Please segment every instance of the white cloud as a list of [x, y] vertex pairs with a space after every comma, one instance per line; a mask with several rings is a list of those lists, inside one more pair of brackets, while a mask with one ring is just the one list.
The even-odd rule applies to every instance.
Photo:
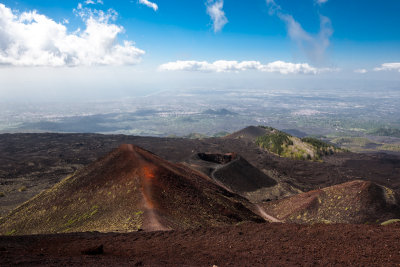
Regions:
[[139, 3], [147, 6], [148, 7], [152, 8], [155, 11], [159, 10], [158, 9], [158, 5], [156, 3], [148, 1], [149, 0], [139, 0]]
[[79, 3], [76, 9], [72, 10], [77, 16], [81, 17], [83, 21], [87, 21], [89, 19], [93, 18], [99, 21], [100, 22], [107, 23], [111, 20], [112, 21], [116, 21], [118, 14], [114, 9], [109, 9], [105, 12], [102, 10], [93, 9], [85, 7], [84, 7]]
[[258, 71], [271, 73], [290, 74], [318, 74], [324, 72], [336, 71], [337, 70], [326, 68], [317, 68], [313, 67], [306, 63], [293, 63], [280, 61], [276, 61], [266, 64], [262, 64], [258, 61], [244, 61], [240, 62], [236, 61], [219, 60], [214, 62], [210, 63], [206, 61], [182, 61], [170, 62], [163, 64], [159, 66], [159, 70], [166, 71], [189, 71], [212, 72], [237, 72], [249, 70], [254, 70]]
[[308, 59], [315, 63], [319, 64], [323, 62], [325, 58], [325, 53], [330, 44], [330, 38], [333, 32], [330, 19], [327, 17], [320, 15], [320, 30], [318, 34], [311, 34], [307, 32], [302, 28], [301, 24], [294, 19], [292, 15], [282, 12], [282, 8], [273, 0], [266, 0], [266, 2], [269, 7], [269, 14], [272, 15], [276, 14], [286, 25], [289, 37], [295, 42], [301, 50], [303, 50]]
[[269, 8], [269, 15], [273, 15], [280, 10], [281, 10], [281, 7], [279, 5], [278, 6], [274, 0], [266, 0], [266, 2]]
[[364, 74], [368, 72], [366, 69], [358, 69], [354, 70], [355, 73]]
[[316, 4], [317, 3], [320, 5], [325, 3], [329, 1], [327, 0], [316, 0]]
[[103, 4], [103, 1], [101, 0], [93, 1], [95, 0], [87, 0], [84, 2], [86, 5], [93, 4]]
[[207, 5], [207, 13], [210, 17], [213, 23], [213, 26], [214, 32], [219, 32], [228, 22], [228, 21], [223, 10], [222, 11], [223, 5], [223, 0], [207, 0], [206, 7]]
[[316, 68], [311, 66], [307, 63], [292, 63], [280, 61], [274, 61], [276, 62], [269, 63], [265, 65], [265, 69], [263, 69], [263, 71], [272, 72], [278, 72], [282, 74], [318, 74], [324, 72], [328, 72], [337, 71], [336, 69], [324, 68]]
[[386, 63], [382, 64], [380, 65], [382, 66], [374, 68], [374, 71], [396, 71], [396, 69], [399, 73], [400, 71], [400, 63]]
[[74, 12], [83, 19], [86, 27], [83, 31], [78, 30], [73, 33], [68, 33], [66, 26], [34, 11], [24, 12], [20, 14], [15, 13], [4, 5], [0, 3], [0, 65], [27, 66], [82, 66], [99, 65], [129, 65], [138, 63], [145, 52], [135, 47], [132, 41], [123, 41], [121, 45], [118, 41], [118, 35], [123, 31], [123, 27], [110, 23], [110, 19], [115, 21], [117, 14], [113, 9], [106, 12], [84, 8], [80, 4]]

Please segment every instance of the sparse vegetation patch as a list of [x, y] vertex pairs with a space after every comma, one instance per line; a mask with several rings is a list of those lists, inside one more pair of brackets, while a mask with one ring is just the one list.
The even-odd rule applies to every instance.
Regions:
[[23, 186], [18, 189], [19, 192], [23, 192], [27, 190], [27, 187], [25, 186]]
[[384, 226], [392, 224], [398, 222], [400, 222], [400, 219], [390, 219], [392, 220], [388, 220], [380, 224]]
[[282, 155], [285, 150], [285, 146], [286, 147], [293, 145], [293, 141], [290, 139], [290, 135], [280, 131], [277, 131], [260, 137], [259, 136], [256, 140], [256, 144], [265, 149], [266, 149], [271, 152], [280, 155]]
[[332, 154], [342, 150], [335, 146], [327, 143], [315, 138], [309, 137], [304, 138], [300, 139], [291, 135], [268, 126], [258, 126], [269, 131], [270, 132], [256, 139], [256, 144], [272, 153], [276, 154], [280, 156], [285, 157], [301, 160], [320, 160], [322, 156]]

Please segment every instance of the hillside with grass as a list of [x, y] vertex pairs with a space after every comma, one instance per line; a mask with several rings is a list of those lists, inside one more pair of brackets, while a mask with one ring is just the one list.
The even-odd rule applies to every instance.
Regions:
[[258, 146], [270, 152], [280, 156], [294, 159], [305, 160], [320, 160], [324, 155], [328, 155], [342, 151], [341, 149], [333, 145], [327, 143], [315, 138], [310, 137], [306, 137], [302, 138], [295, 137], [289, 134], [270, 127], [258, 126], [266, 130], [266, 134], [263, 135], [256, 138], [255, 141]]

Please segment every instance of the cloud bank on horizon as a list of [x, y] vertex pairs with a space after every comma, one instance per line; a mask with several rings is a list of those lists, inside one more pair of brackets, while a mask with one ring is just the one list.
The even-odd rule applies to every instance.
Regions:
[[364, 69], [355, 69], [354, 72], [360, 74], [364, 74], [368, 72], [368, 70]]
[[166, 63], [159, 66], [159, 70], [166, 71], [189, 71], [212, 72], [238, 72], [250, 70], [254, 70], [258, 71], [271, 73], [290, 74], [319, 74], [319, 73], [336, 71], [338, 70], [327, 68], [317, 68], [313, 67], [306, 63], [293, 63], [280, 61], [276, 61], [266, 64], [262, 64], [258, 61], [244, 61], [240, 62], [236, 61], [219, 60], [211, 63], [204, 61], [179, 61]]
[[125, 40], [121, 45], [118, 41], [118, 35], [123, 32], [123, 27], [112, 23], [116, 18], [117, 14], [115, 10], [110, 9], [106, 12], [82, 7], [80, 3], [74, 12], [83, 19], [86, 27], [83, 31], [79, 30], [69, 34], [66, 26], [34, 11], [24, 12], [20, 14], [15, 13], [4, 5], [0, 3], [0, 41], [1, 45], [0, 56], [0, 65], [25, 66], [49, 66], [53, 67], [72, 66], [115, 65], [130, 65], [139, 63], [144, 51], [134, 46], [133, 42]]
[[374, 71], [396, 71], [400, 72], [400, 63], [396, 63], [395, 62], [391, 63], [385, 63], [380, 65], [382, 66], [374, 68]]

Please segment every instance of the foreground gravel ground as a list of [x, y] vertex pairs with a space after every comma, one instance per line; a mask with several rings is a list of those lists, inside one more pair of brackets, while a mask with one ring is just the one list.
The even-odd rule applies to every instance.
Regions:
[[[400, 266], [400, 224], [394, 224], [387, 226], [359, 225], [316, 225], [310, 226], [274, 223], [251, 224], [247, 223], [237, 226], [222, 228], [202, 228], [193, 230], [156, 232], [114, 233], [82, 233], [32, 236], [0, 237], [0, 266], [23, 265], [81, 265], [100, 266], [121, 265], [138, 266], [295, 266]], [[103, 251], [98, 247], [103, 246]]]

